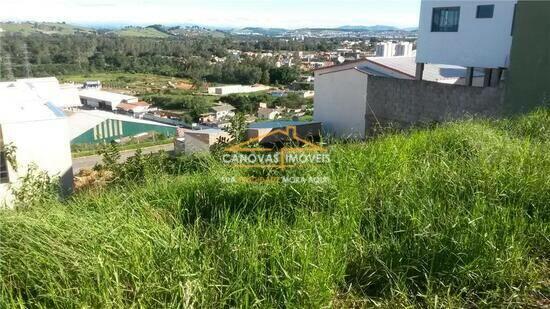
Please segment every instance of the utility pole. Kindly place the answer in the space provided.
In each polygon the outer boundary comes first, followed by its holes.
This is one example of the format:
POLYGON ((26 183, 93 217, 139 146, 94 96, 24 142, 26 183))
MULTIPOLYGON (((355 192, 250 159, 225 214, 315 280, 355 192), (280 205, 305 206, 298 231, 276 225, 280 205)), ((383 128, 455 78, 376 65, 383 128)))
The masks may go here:
POLYGON ((2 49, 1 42, 3 29, 1 27, 0 30, 0 82, 2 79, 2 49))
POLYGON ((11 55, 8 53, 6 53, 5 59, 6 75, 6 79, 10 81, 14 80, 13 69, 12 71, 11 55))
POLYGON ((26 78, 30 78, 32 74, 30 62, 29 63, 28 47, 26 43, 25 42, 23 46, 24 60, 24 66, 25 70, 26 78))

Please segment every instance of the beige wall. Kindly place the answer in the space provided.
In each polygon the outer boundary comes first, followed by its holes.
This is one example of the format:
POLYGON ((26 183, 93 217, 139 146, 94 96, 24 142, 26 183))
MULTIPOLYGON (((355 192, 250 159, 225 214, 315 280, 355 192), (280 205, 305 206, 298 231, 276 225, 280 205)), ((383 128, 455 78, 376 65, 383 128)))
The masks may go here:
POLYGON ((367 86, 367 75, 352 68, 324 74, 321 70, 316 72, 315 81, 314 114, 314 120, 321 122, 326 133, 341 138, 364 138, 365 134, 365 125, 367 86))

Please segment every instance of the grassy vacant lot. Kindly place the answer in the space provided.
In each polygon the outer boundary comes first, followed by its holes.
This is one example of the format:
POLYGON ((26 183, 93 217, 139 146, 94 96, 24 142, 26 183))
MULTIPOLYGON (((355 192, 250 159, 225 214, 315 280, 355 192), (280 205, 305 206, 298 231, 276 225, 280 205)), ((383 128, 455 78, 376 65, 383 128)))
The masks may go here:
POLYGON ((69 82, 82 83, 89 80, 100 80, 105 88, 119 89, 129 91, 137 94, 141 94, 151 92, 157 92, 163 89, 170 89, 174 86, 180 89, 187 89, 193 86, 192 85, 189 80, 180 78, 162 76, 153 74, 127 73, 122 72, 118 73, 109 72, 105 73, 98 73, 75 75, 58 76, 62 82, 69 82))
POLYGON ((124 37, 136 37, 157 38, 166 38, 171 36, 171 35, 160 31, 151 27, 128 27, 122 29, 111 32, 112 33, 124 37))
POLYGON ((253 307, 357 307, 378 305, 384 307, 422 306, 429 307, 502 307, 541 306, 549 304, 550 200, 550 111, 541 111, 518 119, 498 121, 467 121, 399 134, 388 134, 366 143, 339 144, 331 146, 332 163, 288 172, 300 176, 329 176, 331 181, 324 184, 225 184, 219 177, 241 175, 242 171, 225 167, 210 158, 180 158, 168 174, 150 166, 144 180, 80 193, 64 203, 52 201, 27 209, 0 212, 0 307, 253 307))

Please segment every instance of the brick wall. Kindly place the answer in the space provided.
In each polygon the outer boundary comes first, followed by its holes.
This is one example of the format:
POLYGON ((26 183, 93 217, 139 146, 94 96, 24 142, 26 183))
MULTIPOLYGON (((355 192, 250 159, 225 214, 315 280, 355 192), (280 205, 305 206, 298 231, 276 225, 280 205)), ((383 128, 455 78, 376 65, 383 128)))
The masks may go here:
POLYGON ((503 115, 504 89, 488 87, 484 88, 462 86, 423 81, 398 79, 381 77, 369 76, 367 86, 367 127, 374 127, 376 119, 382 123, 392 122, 407 125, 416 123, 453 120, 462 118, 468 115, 490 117, 503 115))

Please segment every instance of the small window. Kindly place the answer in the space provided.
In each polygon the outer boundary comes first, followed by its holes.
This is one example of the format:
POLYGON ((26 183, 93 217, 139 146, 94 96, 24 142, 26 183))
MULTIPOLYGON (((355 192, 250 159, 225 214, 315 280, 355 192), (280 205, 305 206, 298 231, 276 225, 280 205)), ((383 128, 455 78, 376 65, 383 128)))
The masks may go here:
POLYGON ((6 155, 4 151, 0 149, 0 184, 8 183, 9 181, 9 174, 8 170, 7 165, 6 155))
POLYGON ((494 5, 478 5, 477 8, 476 18, 480 19, 485 18, 493 18, 494 10, 494 5))
POLYGON ((446 7, 444 8, 434 8, 433 10, 432 27, 431 32, 458 32, 460 15, 460 7, 446 7))

